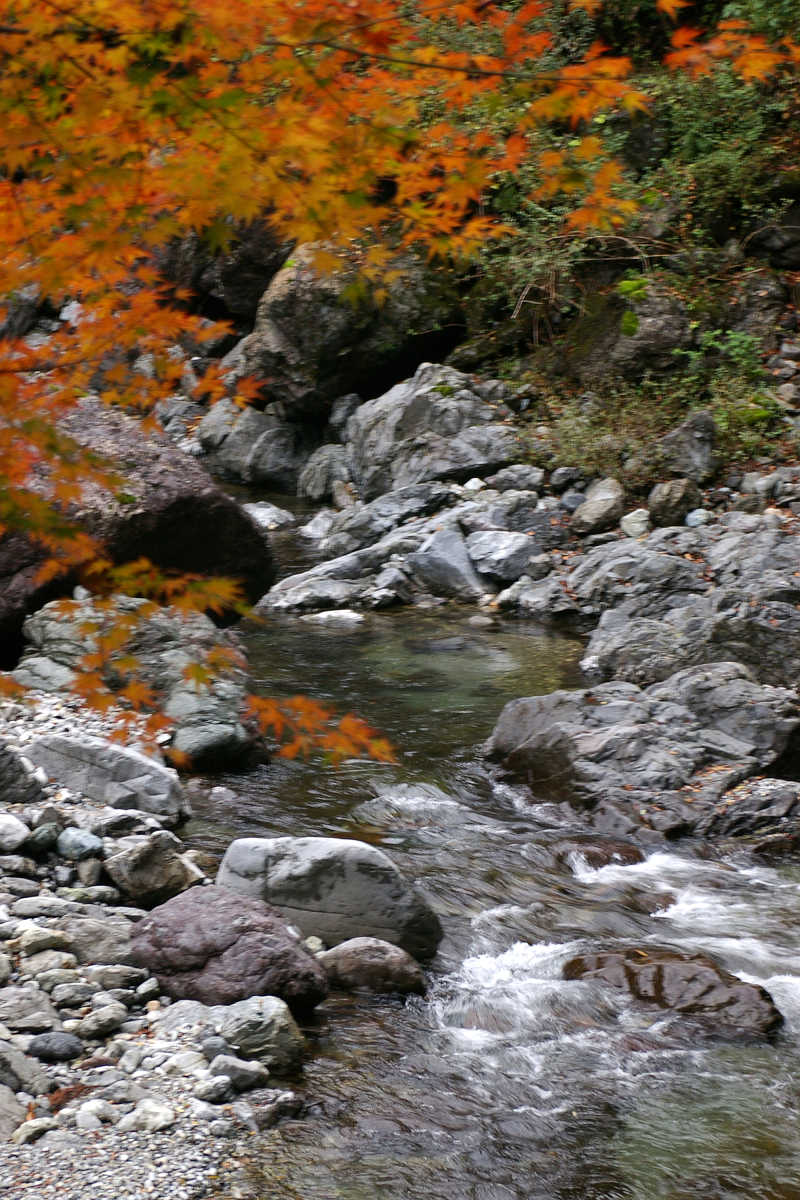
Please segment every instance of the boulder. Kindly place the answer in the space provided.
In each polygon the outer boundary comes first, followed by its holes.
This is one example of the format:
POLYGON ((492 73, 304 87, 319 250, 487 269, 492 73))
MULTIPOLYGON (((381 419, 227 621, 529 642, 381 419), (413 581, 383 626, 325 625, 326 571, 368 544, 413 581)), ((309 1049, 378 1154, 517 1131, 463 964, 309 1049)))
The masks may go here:
POLYGON ((489 757, 500 764, 505 774, 527 785, 537 799, 563 801, 589 814, 589 823, 608 832, 627 834, 641 824, 674 837, 699 831, 727 791, 780 757, 800 722, 796 698, 792 691, 756 684, 745 668, 733 662, 681 671, 660 685, 644 690, 632 684, 616 682, 577 692, 560 692, 510 702, 503 711, 485 749, 489 757))
POLYGON ((288 493, 293 492, 310 447, 301 428, 286 419, 278 407, 263 412, 253 407, 242 408, 231 400, 222 399, 209 410, 197 427, 197 436, 208 463, 217 473, 236 480, 288 493))
POLYGON ((351 480, 347 454, 343 446, 335 444, 327 444, 320 447, 309 457, 298 478, 297 489, 298 495, 319 503, 330 499, 335 482, 347 483, 351 480))
POLYGON ((638 508, 626 514, 620 520, 620 529, 627 537, 638 538, 646 536, 650 532, 651 526, 650 515, 647 508, 638 508))
POLYGON ((681 525, 690 511, 699 508, 702 504, 702 494, 694 481, 687 478, 679 478, 656 484, 652 489, 648 497, 648 508, 652 522, 658 526, 666 526, 681 525))
POLYGON ((395 262, 381 286, 383 295, 379 300, 369 286, 361 287, 358 298, 354 297, 354 284, 358 287, 358 263, 343 260, 341 269, 322 273, 314 263, 320 247, 309 245, 298 247, 280 272, 274 276, 259 303, 253 330, 237 348, 242 358, 242 373, 267 381, 263 390, 268 400, 281 402, 295 418, 323 418, 336 398, 345 394, 392 384, 411 360, 418 362, 433 351, 447 351, 457 338, 459 304, 447 273, 407 256, 395 262))
POLYGON ((333 987, 347 990, 364 989, 378 993, 425 994, 425 980, 419 964, 401 948, 376 938, 358 937, 340 943, 331 949, 318 954, 317 958, 324 968, 333 987))
POLYGON ((174 998, 197 1000, 205 1004, 229 1004, 254 996, 276 995, 298 1010, 313 1008, 327 993, 325 974, 276 913, 257 898, 245 898, 221 887, 203 887, 184 892, 156 908, 134 928, 132 943, 136 959, 158 978, 162 990, 174 998))
POLYGON ((656 456, 673 475, 691 480, 697 484, 706 482, 712 478, 716 470, 715 453, 716 427, 712 413, 699 411, 694 413, 675 429, 663 437, 655 449, 656 456))
POLYGON ((110 915, 103 919, 86 916, 71 916, 64 924, 70 949, 81 964, 109 964, 115 966, 133 966, 134 962, 131 944, 131 922, 123 917, 110 915))
POLYGON ((397 385, 384 395, 361 405, 347 422, 345 437, 352 475, 362 497, 369 500, 389 491, 423 481, 464 480, 500 468, 518 457, 517 437, 507 423, 512 413, 504 402, 505 389, 495 381, 479 382, 451 368, 423 362, 411 379, 397 385))
POLYGON ((63 1046, 66 1038, 71 1044, 77 1041, 79 1054, 83 1049, 81 1043, 70 1035, 59 1032, 37 1034, 30 1041, 26 1055, 9 1041, 0 1040, 0 1086, 9 1088, 14 1092, 26 1092, 31 1095, 39 1095, 50 1091, 50 1083, 48 1073, 41 1067, 40 1062, 54 1062, 76 1057, 76 1053, 60 1057, 48 1056, 48 1048, 63 1046), (45 1051, 39 1054, 40 1049, 45 1051))
POLYGON ((44 992, 21 986, 7 986, 0 989, 0 1023, 15 1032, 36 1034, 36 1033, 60 1030, 61 1024, 59 1014, 44 992))
POLYGON ((158 830, 137 844, 108 857, 103 864, 105 872, 120 891, 141 905, 147 907, 161 903, 202 881, 205 877, 202 871, 185 855, 181 853, 182 844, 174 835, 165 830, 158 830))
POLYGON ((26 755, 58 783, 101 803, 163 815, 177 819, 190 815, 190 808, 179 781, 177 772, 154 759, 134 749, 91 737, 74 738, 49 733, 26 746, 26 755))
MULTIPOLYGON (((106 555, 119 564, 145 557, 162 568, 238 579, 248 600, 258 599, 274 580, 275 570, 266 536, 234 500, 223 492, 195 459, 182 453, 164 434, 144 430, 140 422, 126 414, 87 397, 59 422, 59 431, 106 460, 125 477, 124 487, 113 493, 92 482, 84 483, 79 511, 74 518, 80 529, 99 539, 106 555)), ((36 575, 48 555, 17 533, 0 540, 0 642, 16 646, 25 615, 52 596, 67 593, 73 584, 66 576, 43 587, 36 575)))
POLYGON ((423 897, 406 881, 390 858, 382 850, 362 842, 333 838, 311 837, 242 838, 229 845, 218 873, 218 884, 242 895, 260 898, 273 906, 307 936, 318 935, 330 946, 354 937, 375 937, 397 944, 417 958, 426 959, 434 954, 442 934, 440 922, 423 897))
POLYGON ((466 540, 466 548, 473 565, 478 572, 500 582, 509 582, 520 577, 524 573, 535 549, 531 539, 525 534, 498 530, 496 531, 481 531, 470 534, 466 540))
POLYGON ((476 601, 487 591, 486 587, 475 571, 463 536, 457 528, 446 528, 433 533, 416 551, 407 556, 406 564, 424 589, 438 596, 444 596, 466 601, 476 601))
MULTIPOLYGON (((44 801, 44 793, 40 784, 24 767, 16 753, 0 741, 0 802, 4 805, 35 805, 44 801)), ((7 853, 4 849, 0 853, 7 853)))
POLYGON ((685 954, 671 949, 647 945, 646 947, 582 955, 572 959, 564 966, 564 977, 569 980, 597 980, 625 993, 640 1004, 667 1011, 699 1028, 707 1035, 715 1039, 730 1041, 761 1040, 773 1036, 783 1023, 783 1018, 768 992, 762 987, 742 981, 702 954, 685 954))
POLYGON ((277 236, 266 219, 259 219, 238 223, 230 229, 231 237, 227 245, 218 249, 201 233, 192 232, 181 238, 174 239, 157 252, 157 262, 164 277, 178 287, 192 292, 200 310, 218 320, 221 311, 240 325, 251 326, 260 300, 271 280, 284 263, 292 246, 277 236))
POLYGON ((625 510, 625 498, 623 486, 616 479, 608 478, 596 482, 587 489, 586 498, 574 512, 571 519, 571 528, 580 535, 602 532, 617 525, 625 510))
POLYGON ((286 1003, 276 996, 253 996, 224 1007, 210 1007, 213 1023, 222 1038, 243 1057, 254 1059, 271 1069, 280 1073, 297 1069, 305 1050, 305 1041, 296 1024, 286 1003))
POLYGON ((30 836, 31 830, 26 824, 13 814, 0 812, 0 854, 12 854, 22 846, 30 836))
POLYGON ((0 1083, 0 1141, 8 1141, 15 1130, 26 1120, 26 1107, 18 1101, 12 1089, 0 1083))

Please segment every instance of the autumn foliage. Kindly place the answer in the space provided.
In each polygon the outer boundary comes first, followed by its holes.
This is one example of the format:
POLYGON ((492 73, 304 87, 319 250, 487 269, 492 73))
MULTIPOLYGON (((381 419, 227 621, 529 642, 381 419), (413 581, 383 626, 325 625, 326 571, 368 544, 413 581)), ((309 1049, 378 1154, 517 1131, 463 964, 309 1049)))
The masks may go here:
MULTIPOLYGON (((12 318, 0 347, 0 532, 23 531, 48 547, 51 573, 81 563, 92 587, 130 589, 173 603, 210 608, 235 601, 228 585, 164 579, 143 563, 119 575, 69 517, 86 478, 107 471, 59 430, 59 420, 82 395, 99 389, 104 401, 148 413, 156 400, 180 389, 181 364, 169 348, 189 338, 200 344, 213 334, 158 277, 157 249, 194 229, 213 247, 226 245, 235 222, 267 215, 278 236, 321 245, 319 266, 336 261, 337 249, 358 244, 364 271, 376 274, 399 247, 435 256, 464 256, 505 229, 485 207, 486 192, 498 178, 538 155, 538 198, 571 197, 567 227, 581 233, 614 231, 631 218, 636 202, 621 164, 609 156, 592 120, 602 113, 646 111, 649 99, 631 82, 631 61, 595 43, 579 61, 563 63, 553 52, 550 0, 494 3, 489 0, 235 0, 4 0, 0 5, 0 229, 0 292, 12 316, 19 297, 49 302, 64 318, 46 339, 14 338, 12 318), (569 131, 562 145, 542 150, 537 134, 544 127, 569 131), (154 366, 147 378, 131 365, 145 352, 154 366), (498 121, 467 119, 477 109, 498 121)), ((677 24, 667 64, 697 77, 724 59, 747 80, 760 80, 800 65, 800 47, 789 41, 774 46, 733 20, 711 32, 677 24)), ((680 21, 688 0, 652 0, 652 20, 680 21)), ((225 393, 225 379, 212 367, 198 385, 201 397, 213 402, 225 393)), ((294 722, 291 745, 302 750, 319 732, 321 715, 315 729, 294 722)), ((261 718, 276 727, 292 715, 262 708, 261 718)), ((595 13, 601 0, 570 0, 569 7, 595 13)), ((242 404, 252 398, 255 385, 238 384, 242 404)), ((353 728, 353 747, 363 748, 364 730, 353 728)))

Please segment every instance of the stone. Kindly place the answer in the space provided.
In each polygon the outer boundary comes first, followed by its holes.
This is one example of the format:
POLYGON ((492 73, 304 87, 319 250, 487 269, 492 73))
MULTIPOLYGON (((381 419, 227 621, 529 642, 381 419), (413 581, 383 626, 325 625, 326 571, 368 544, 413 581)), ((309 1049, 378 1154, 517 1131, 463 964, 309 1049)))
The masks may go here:
POLYGON ((260 411, 253 407, 242 408, 226 399, 219 402, 204 416, 197 429, 197 436, 211 466, 219 473, 239 481, 257 485, 273 490, 290 493, 296 489, 299 474, 308 450, 302 429, 275 410, 260 411))
POLYGON ((194 999, 206 1004, 230 1004, 254 995, 277 995, 296 1010, 310 1010, 328 993, 325 972, 286 927, 284 921, 252 892, 248 899, 221 886, 192 889, 157 907, 133 929, 133 947, 137 960, 156 976, 163 991, 176 999, 194 999))
POLYGON ((646 536, 649 532, 651 527, 650 520, 650 515, 647 508, 638 508, 626 514, 620 519, 620 528, 627 537, 638 538, 646 536))
POLYGON ((467 551, 474 567, 479 572, 501 582, 509 582, 518 578, 525 573, 534 548, 530 539, 526 534, 497 530, 499 531, 480 531, 470 534, 466 539, 467 551))
POLYGON ((36 1141, 46 1133, 58 1128, 57 1121, 51 1117, 39 1117, 25 1122, 17 1128, 11 1136, 10 1140, 19 1145, 24 1145, 36 1141))
POLYGON ((286 1004, 275 996, 255 996, 226 1007, 213 1007, 211 1011, 220 1034, 236 1051, 280 1073, 292 1070, 298 1066, 305 1051, 305 1042, 286 1004))
POLYGON ((648 945, 646 947, 581 955, 565 963, 564 979, 594 979, 625 992, 633 999, 646 1006, 667 1010, 697 1026, 713 1039, 729 1041, 760 1040, 773 1037, 784 1021, 768 992, 762 987, 741 981, 703 954, 685 954, 671 949, 648 945))
POLYGON ((574 531, 583 536, 604 531, 614 527, 623 515, 625 499, 623 486, 616 479, 607 478, 596 482, 587 489, 586 498, 571 516, 571 526, 574 531))
POLYGON ((16 1129, 26 1120, 26 1109, 16 1098, 13 1090, 0 1082, 0 1141, 8 1141, 16 1129))
POLYGON ((335 444, 325 444, 312 453, 299 475, 297 486, 298 495, 319 503, 329 500, 332 494, 333 486, 338 481, 347 483, 351 479, 347 452, 343 446, 335 444))
MULTIPOLYGON (((4 805, 34 805, 45 800, 41 784, 26 770, 16 753, 0 741, 0 799, 4 805)), ((0 630, 3 622, 2 572, 0 568, 0 630)), ((2 836, 0 833, 0 853, 7 853, 2 848, 2 836)), ((0 562, 2 559, 2 540, 0 540, 0 562)))
POLYGON ((35 924, 31 924, 22 928, 21 933, 9 944, 24 955, 32 956, 42 951, 52 949, 64 950, 68 948, 69 942, 66 934, 61 930, 35 924))
POLYGON ((181 842, 168 831, 162 830, 153 833, 142 842, 107 858, 104 864, 105 871, 119 890, 144 906, 159 904, 205 879, 204 873, 180 853, 181 842))
POLYGON ((518 457, 517 439, 511 427, 503 423, 512 416, 496 385, 483 384, 449 367, 424 362, 412 378, 397 385, 384 395, 361 405, 349 419, 345 434, 352 475, 361 495, 367 500, 404 486, 425 481, 464 480, 506 466, 518 457))
POLYGON ((711 479, 716 469, 715 451, 716 427, 712 414, 705 411, 699 411, 694 413, 679 426, 662 438, 656 449, 659 458, 673 475, 701 484, 711 479))
POLYGON ((399 947, 375 938, 361 937, 347 940, 329 950, 319 953, 317 957, 327 973, 332 986, 348 990, 363 988, 377 993, 425 994, 425 978, 418 963, 408 954, 399 947))
POLYGON ((72 917, 64 930, 68 935, 70 947, 80 963, 91 964, 133 965, 131 942, 131 923, 122 917, 109 915, 105 920, 89 917, 72 917))
POLYGON ((69 1062, 81 1056, 84 1052, 83 1042, 72 1034, 61 1032, 37 1034, 28 1045, 28 1053, 41 1061, 48 1063, 69 1062))
POLYGON ((463 535, 455 528, 436 531, 414 552, 409 555, 406 561, 408 566, 423 587, 436 595, 474 602, 485 593, 486 589, 473 567, 463 535))
POLYGON ((32 1033, 46 1032, 60 1029, 60 1019, 57 1011, 43 992, 25 987, 7 986, 0 989, 0 1022, 13 1031, 32 1033))
POLYGON ((112 1002, 96 1009, 80 1020, 76 1030, 77 1035, 84 1040, 94 1040, 104 1038, 119 1029, 128 1017, 128 1011, 126 1006, 119 1002, 112 1002))
POLYGON ((577 692, 559 692, 513 701, 505 707, 486 747, 487 756, 501 764, 502 773, 528 786, 538 800, 565 801, 587 815, 588 823, 604 832, 627 835, 642 825, 676 837, 700 831, 727 791, 780 757, 800 722, 797 702, 792 692, 755 683, 745 668, 732 662, 678 672, 663 683, 644 690, 630 683, 616 682, 577 692))
POLYGON ((16 817, 9 813, 0 813, 0 851, 4 854, 12 853, 20 848, 27 840, 31 832, 27 825, 16 817))
MULTIPOLYGON (((61 1038, 67 1036, 60 1033, 47 1033, 35 1036, 31 1039, 27 1053, 23 1053, 20 1049, 7 1040, 0 1040, 0 1085, 9 1088, 15 1093, 24 1092, 31 1095, 38 1095, 46 1093, 50 1090, 50 1080, 46 1071, 42 1068, 34 1047, 40 1038, 61 1038)), ((40 1061, 58 1061, 53 1059, 43 1059, 40 1061)))
POLYGON ((504 468, 494 474, 487 477, 485 481, 488 486, 499 491, 515 490, 538 491, 543 487, 545 479, 545 473, 543 469, 526 464, 518 463, 504 468))
POLYGON ((658 526, 682 525, 689 513, 702 505, 702 495, 696 483, 689 478, 678 478, 656 484, 648 495, 648 508, 652 522, 658 526))
MULTIPOLYGON (((162 568, 240 579, 247 599, 253 601, 268 589, 276 575, 266 535, 246 515, 238 504, 216 485, 197 460, 181 452, 167 436, 155 431, 145 432, 139 420, 96 399, 85 397, 59 420, 59 433, 71 437, 117 466, 124 477, 124 490, 107 491, 98 484, 83 487, 77 520, 80 528, 103 544, 105 553, 116 563, 130 562, 144 556, 162 568), (128 470, 128 463, 135 463, 135 471, 128 470)), ((15 534, 0 540, 0 645, 17 647, 23 620, 28 613, 72 587, 69 577, 43 585, 36 577, 47 553, 23 535, 15 534)))
POLYGON ((380 849, 362 842, 336 838, 305 837, 239 838, 228 847, 217 878, 218 885, 247 897, 260 898, 277 909, 289 923, 296 924, 305 936, 318 935, 330 946, 358 936, 376 937, 397 944, 417 958, 429 959, 435 952, 442 935, 439 919, 418 891, 406 881, 390 858, 380 849))
POLYGON ((234 1088, 228 1076, 224 1075, 217 1075, 198 1081, 194 1087, 194 1096, 201 1101, 213 1104, 223 1104, 230 1100, 234 1093, 234 1088))
POLYGON ((242 1059, 230 1054, 220 1054, 215 1057, 208 1066, 211 1076, 226 1076, 235 1090, 240 1093, 265 1085, 269 1077, 269 1073, 262 1063, 242 1059))
POLYGON ((26 746, 26 752, 33 762, 41 766, 62 785, 102 803, 110 802, 113 806, 119 797, 117 784, 125 788, 124 807, 178 818, 189 814, 190 809, 175 771, 134 749, 91 737, 72 738, 59 734, 47 734, 26 746))
POLYGON ((12 966, 10 958, 5 954, 0 951, 0 987, 6 983, 10 977, 12 966))
POLYGON ((177 1118, 174 1110, 171 1105, 159 1098, 147 1096, 137 1102, 135 1109, 121 1117, 116 1128, 121 1132, 139 1131, 148 1132, 154 1132, 169 1128, 174 1124, 177 1118))
POLYGON ((357 505, 332 516, 320 545, 320 551, 327 556, 339 556, 375 543, 384 535, 411 518, 430 515, 450 504, 456 496, 451 485, 445 483, 425 482, 396 489, 367 503, 357 505))
POLYGON ((86 830, 71 826, 67 826, 59 835, 56 845, 57 852, 62 857, 75 862, 79 862, 85 859, 103 857, 103 839, 86 830))
POLYGON ((295 524, 297 520, 296 516, 291 512, 266 501, 243 504, 243 509, 260 528, 270 530, 284 528, 295 524))
POLYGON ((318 245, 296 246, 283 268, 272 279, 260 300, 252 332, 236 347, 241 360, 241 373, 267 381, 262 390, 268 402, 277 402, 297 421, 310 416, 318 419, 330 411, 333 401, 346 394, 391 384, 410 362, 421 362, 429 352, 446 352, 458 337, 460 307, 455 287, 447 273, 407 254, 394 260, 383 283, 380 302, 368 287, 356 304, 348 293, 361 268, 360 259, 342 257, 340 270, 319 272, 315 264, 318 245))

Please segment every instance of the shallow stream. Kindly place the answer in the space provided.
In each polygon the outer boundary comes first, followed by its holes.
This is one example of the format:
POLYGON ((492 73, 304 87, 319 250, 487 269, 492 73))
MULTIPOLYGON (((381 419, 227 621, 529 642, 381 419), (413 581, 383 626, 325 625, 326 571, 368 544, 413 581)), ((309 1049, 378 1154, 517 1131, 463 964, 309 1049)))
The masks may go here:
POLYGON ((305 693, 361 715, 388 735, 397 749, 398 766, 348 762, 338 769, 285 760, 215 781, 236 790, 238 801, 221 812, 200 800, 189 834, 191 843, 221 853, 233 836, 290 834, 356 837, 382 845, 405 872, 420 882, 440 914, 446 931, 424 1001, 338 996, 326 1002, 310 1035, 313 1051, 300 1085, 311 1109, 307 1117, 283 1124, 246 1147, 260 1196, 308 1200, 723 1200, 800 1200, 800 864, 770 869, 715 856, 707 848, 645 849, 646 862, 592 869, 578 852, 555 864, 547 845, 579 830, 558 823, 564 818, 492 778, 478 751, 507 699, 579 685, 580 644, 516 622, 491 630, 469 627, 466 611, 414 609, 368 616, 365 625, 345 632, 295 620, 271 620, 246 634, 252 669, 265 695, 305 693), (561 966, 581 950, 651 943, 707 952, 729 969, 768 988, 787 1021, 774 1045, 709 1045, 673 1037, 662 1022, 593 983, 563 981, 561 966))

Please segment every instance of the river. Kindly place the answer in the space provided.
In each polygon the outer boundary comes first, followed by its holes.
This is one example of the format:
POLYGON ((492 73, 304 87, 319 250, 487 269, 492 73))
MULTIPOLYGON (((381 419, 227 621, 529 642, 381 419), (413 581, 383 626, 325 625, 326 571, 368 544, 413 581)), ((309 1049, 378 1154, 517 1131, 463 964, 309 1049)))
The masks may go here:
POLYGON ((312 1050, 299 1087, 308 1102, 308 1113, 240 1146, 252 1195, 307 1200, 565 1200, 800 1200, 800 951, 800 867, 788 862, 775 869, 719 854, 706 845, 647 848, 644 862, 592 868, 579 851, 554 862, 548 846, 581 828, 565 826, 563 814, 492 778, 479 750, 507 699, 579 685, 580 643, 513 621, 488 630, 467 625, 468 611, 449 608, 370 614, 363 625, 345 632, 290 619, 272 619, 245 632, 252 670, 263 695, 306 693, 364 717, 393 740, 399 763, 348 762, 336 769, 313 762, 282 761, 213 779, 238 795, 224 810, 200 795, 186 840, 218 855, 236 835, 318 834, 361 838, 382 846, 408 875, 419 881, 442 918, 446 935, 430 971, 428 996, 410 1000, 335 995, 321 1007, 317 1024, 307 1030, 312 1050), (563 981, 562 965, 581 950, 653 944, 709 953, 730 970, 769 989, 787 1021, 774 1045, 704 1044, 682 1036, 679 1027, 592 983, 563 981))

